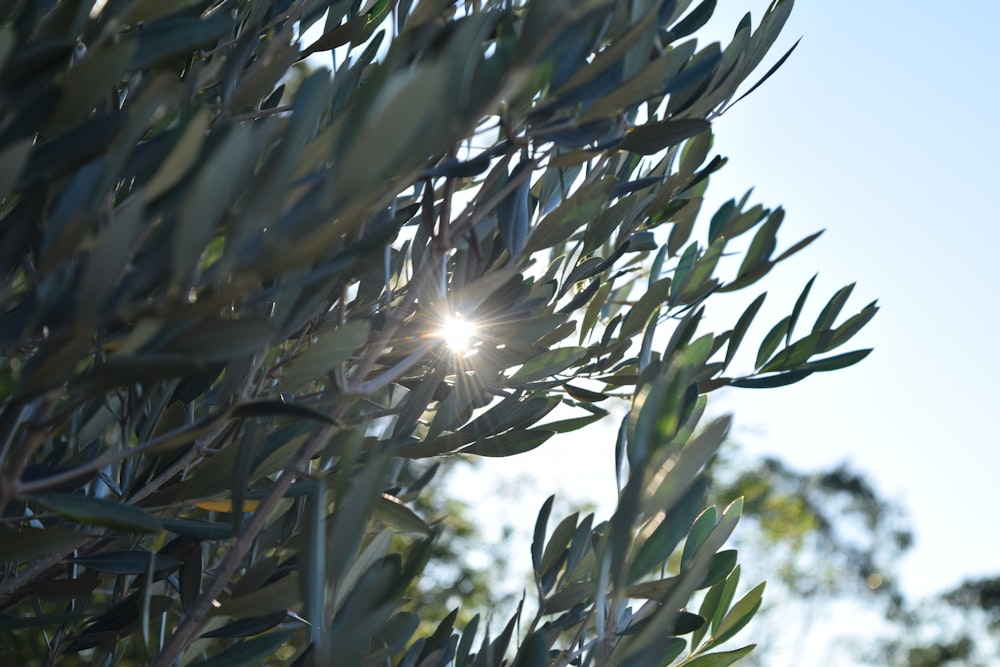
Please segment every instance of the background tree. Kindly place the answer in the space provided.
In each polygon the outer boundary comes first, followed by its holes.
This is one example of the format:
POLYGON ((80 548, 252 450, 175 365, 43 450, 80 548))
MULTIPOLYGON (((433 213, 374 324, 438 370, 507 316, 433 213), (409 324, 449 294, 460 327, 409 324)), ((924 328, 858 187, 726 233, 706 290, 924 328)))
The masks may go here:
POLYGON ((23 1, 0 7, 0 275, 3 408, 0 414, 1 607, 9 636, 47 662, 256 664, 263 659, 323 664, 498 665, 510 654, 517 664, 729 664, 753 649, 717 650, 747 623, 761 603, 762 585, 740 596, 736 553, 722 548, 741 514, 742 502, 706 507, 703 468, 727 435, 728 417, 701 424, 708 393, 724 386, 771 387, 856 363, 870 350, 833 354, 875 315, 874 303, 838 323, 850 289, 835 293, 806 335, 794 335, 810 286, 764 338, 748 370, 733 362, 765 295, 756 297, 730 330, 699 332, 706 301, 717 292, 745 289, 819 234, 776 252, 783 211, 733 199, 713 215, 703 241, 692 234, 708 177, 726 161, 711 153, 710 120, 727 107, 778 36, 793 2, 775 1, 755 29, 747 15, 726 47, 691 40, 715 6, 674 0, 508 2, 252 0, 23 1), (621 501, 608 521, 572 514, 549 527, 551 500, 538 515, 531 552, 538 610, 491 632, 475 616, 458 631, 451 613, 429 634, 420 633, 422 609, 407 602, 433 555, 436 526, 413 508, 433 478, 435 456, 512 456, 607 416, 598 404, 613 397, 629 404, 617 444, 621 501), (287 74, 306 56, 331 52, 333 69, 290 80, 287 74), (451 334, 471 323, 476 330, 460 341, 451 334))

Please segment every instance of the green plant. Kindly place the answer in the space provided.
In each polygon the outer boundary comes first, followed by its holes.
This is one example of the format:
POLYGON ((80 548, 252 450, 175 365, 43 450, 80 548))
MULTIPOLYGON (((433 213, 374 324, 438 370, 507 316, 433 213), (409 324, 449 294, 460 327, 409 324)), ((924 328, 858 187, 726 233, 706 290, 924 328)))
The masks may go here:
POLYGON ((734 603, 739 576, 735 553, 721 548, 738 520, 741 503, 705 510, 703 467, 727 434, 728 418, 699 425, 708 393, 723 386, 774 387, 858 362, 869 350, 815 358, 844 344, 876 313, 874 304, 836 325, 851 289, 835 294, 807 336, 792 338, 808 289, 764 339, 750 374, 726 375, 765 295, 756 298, 730 331, 699 333, 705 301, 715 293, 747 288, 819 234, 775 254, 783 211, 732 199, 712 217, 705 243, 691 239, 708 177, 726 161, 711 154, 710 123, 772 46, 793 4, 774 1, 756 30, 746 16, 726 49, 688 39, 710 16, 715 3, 677 0, 492 2, 307 0, 23 1, 0 8, 0 285, 2 579, 3 635, 40 659, 108 664, 256 664, 264 658, 298 664, 500 665, 512 653, 516 664, 730 664, 753 647, 710 653, 747 623, 760 603, 760 585, 734 603), (405 601, 432 552, 435 524, 411 508, 433 477, 435 456, 512 456, 606 417, 599 403, 614 398, 631 405, 618 442, 621 501, 610 521, 570 515, 548 531, 550 503, 541 509, 532 550, 540 612, 531 619, 516 614, 498 636, 477 637, 478 619, 457 633, 450 614, 430 636, 414 637, 422 612, 405 601), (755 232, 728 280, 715 277, 731 240, 755 232), (466 348, 443 343, 457 316, 477 327, 466 348), (302 58, 332 51, 333 71, 307 71, 302 58), (304 47, 297 37, 316 25, 321 36, 304 47), (699 614, 684 610, 699 595, 699 614), (548 417, 560 405, 572 415, 548 417))

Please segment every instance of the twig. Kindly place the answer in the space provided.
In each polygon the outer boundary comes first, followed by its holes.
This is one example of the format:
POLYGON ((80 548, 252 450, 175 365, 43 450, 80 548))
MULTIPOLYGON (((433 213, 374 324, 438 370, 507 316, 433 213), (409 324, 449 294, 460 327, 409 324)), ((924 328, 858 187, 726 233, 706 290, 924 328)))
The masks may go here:
POLYGON ((193 440, 206 436, 214 437, 226 427, 231 410, 228 409, 208 417, 197 423, 172 430, 158 437, 136 446, 115 452, 63 472, 31 482, 15 482, 16 494, 26 494, 35 493, 75 479, 89 473, 95 472, 110 464, 133 457, 149 450, 166 445, 172 440, 188 439, 193 440), (223 420, 222 424, 216 423, 223 420))
MULTIPOLYGON (((288 490, 297 475, 297 471, 305 469, 309 461, 329 439, 337 425, 325 423, 302 445, 294 458, 284 469, 269 493, 261 501, 252 517, 216 569, 214 576, 190 608, 155 660, 151 663, 152 667, 170 667, 189 645, 194 636, 200 629, 204 618, 211 609, 216 599, 224 590, 245 556, 255 542, 267 519, 288 490)), ((345 402, 331 416, 336 421, 347 409, 351 402, 345 402)))

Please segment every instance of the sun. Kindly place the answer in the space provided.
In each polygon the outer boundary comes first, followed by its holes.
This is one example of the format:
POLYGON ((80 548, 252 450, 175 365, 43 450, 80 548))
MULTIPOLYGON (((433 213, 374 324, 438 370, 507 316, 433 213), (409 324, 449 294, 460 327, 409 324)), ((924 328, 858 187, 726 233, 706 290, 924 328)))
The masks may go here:
POLYGON ((458 353, 463 353, 469 350, 477 337, 478 331, 474 323, 465 319, 459 314, 454 314, 446 317, 438 333, 452 351, 458 353))

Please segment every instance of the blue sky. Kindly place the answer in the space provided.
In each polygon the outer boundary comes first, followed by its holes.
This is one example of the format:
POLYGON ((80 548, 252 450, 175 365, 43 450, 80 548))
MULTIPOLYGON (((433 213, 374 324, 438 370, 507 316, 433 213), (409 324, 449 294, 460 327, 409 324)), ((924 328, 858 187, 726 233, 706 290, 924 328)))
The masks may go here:
MULTIPOLYGON (((986 0, 955 3, 884 1, 798 2, 773 55, 803 35, 799 48, 773 78, 716 122, 716 149, 732 158, 710 185, 708 195, 723 200, 755 185, 754 200, 786 206, 788 213, 779 242, 788 245, 816 229, 828 230, 814 245, 779 268, 766 281, 774 321, 787 312, 805 281, 818 270, 814 309, 843 284, 858 281, 852 301, 856 309, 877 297, 882 311, 857 340, 876 351, 858 367, 815 377, 782 390, 731 392, 717 407, 735 412, 738 438, 748 451, 775 453, 806 468, 847 460, 871 476, 884 494, 905 504, 919 541, 902 568, 907 588, 920 595, 957 583, 962 577, 1000 572, 1000 537, 993 514, 1000 461, 1000 438, 992 421, 998 405, 994 381, 1000 374, 1000 358, 992 341, 998 327, 995 256, 1000 236, 995 198, 1000 137, 994 27, 1000 24, 1000 4, 986 0)), ((710 27, 727 33, 748 8, 758 21, 766 2, 722 1, 710 27)))
MULTIPOLYGON (((846 315, 877 298, 882 310, 851 347, 875 347, 875 352, 859 365, 840 372, 815 375, 792 387, 767 391, 733 390, 710 403, 712 411, 735 414, 735 438, 748 454, 775 454, 805 471, 846 461, 869 476, 883 495, 904 505, 918 540, 899 568, 906 591, 915 598, 936 593, 970 576, 1000 573, 1000 537, 993 511, 1000 463, 1000 439, 992 422, 998 409, 993 380, 1000 376, 1000 358, 992 341, 998 327, 994 253, 1000 241, 995 196, 1000 138, 994 28, 1000 24, 1000 3, 987 0, 947 3, 853 0, 840 2, 799 2, 761 73, 801 35, 802 44, 773 78, 717 121, 715 150, 730 157, 729 165, 712 177, 703 214, 711 215, 722 202, 755 187, 752 202, 787 208, 778 247, 786 247, 819 228, 827 231, 815 244, 779 267, 754 288, 708 307, 720 327, 730 325, 758 291, 768 290, 768 301, 745 345, 759 341, 771 325, 788 312, 806 281, 819 272, 803 321, 808 323, 837 288, 857 281, 846 315)), ((613 504, 613 425, 549 443, 525 456, 490 462, 456 480, 456 492, 479 495, 478 508, 521 520, 552 491, 606 508, 613 504), (575 459, 574 470, 559 480, 542 471, 560 470, 567 455, 575 459), (521 499, 515 511, 506 500, 514 490, 521 499)), ((767 0, 722 0, 700 41, 727 40, 748 9, 757 25, 767 0)))

